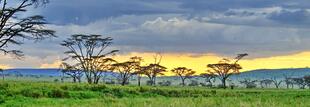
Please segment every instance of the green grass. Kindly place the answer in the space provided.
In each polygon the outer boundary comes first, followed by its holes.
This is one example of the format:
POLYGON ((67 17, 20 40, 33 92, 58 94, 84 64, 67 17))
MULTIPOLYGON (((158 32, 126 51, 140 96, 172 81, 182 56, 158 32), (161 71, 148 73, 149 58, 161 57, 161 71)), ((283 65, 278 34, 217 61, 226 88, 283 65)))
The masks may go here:
POLYGON ((145 86, 141 87, 133 86, 105 85, 92 85, 84 84, 62 83, 25 82, 2 82, 0 85, 0 106, 13 107, 87 107, 211 107, 275 107, 303 107, 310 106, 310 90, 298 90, 292 89, 288 90, 282 89, 233 89, 235 90, 227 89, 208 89, 204 87, 153 87, 145 86))

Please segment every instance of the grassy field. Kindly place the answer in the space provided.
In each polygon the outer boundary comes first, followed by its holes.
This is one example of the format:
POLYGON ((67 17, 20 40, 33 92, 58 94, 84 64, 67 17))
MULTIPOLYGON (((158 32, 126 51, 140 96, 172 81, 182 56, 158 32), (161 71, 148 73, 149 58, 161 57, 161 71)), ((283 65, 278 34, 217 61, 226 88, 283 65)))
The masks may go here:
POLYGON ((306 90, 264 89, 233 89, 235 90, 227 89, 208 89, 204 87, 153 87, 145 86, 141 87, 133 86, 103 85, 74 84, 68 83, 19 82, 2 82, 0 85, 0 106, 15 107, 89 107, 211 107, 266 107, 303 107, 310 106, 310 90, 306 90))

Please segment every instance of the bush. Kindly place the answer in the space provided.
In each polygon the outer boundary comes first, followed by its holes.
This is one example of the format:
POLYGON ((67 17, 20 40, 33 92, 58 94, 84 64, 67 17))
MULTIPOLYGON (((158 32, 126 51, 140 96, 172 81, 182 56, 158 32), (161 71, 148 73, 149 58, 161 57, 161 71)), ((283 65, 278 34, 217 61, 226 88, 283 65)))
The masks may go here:
POLYGON ((101 91, 107 88, 105 85, 93 85, 95 86, 91 86, 90 90, 93 91, 101 91))
POLYGON ((53 98, 68 98, 69 96, 69 92, 59 89, 55 89, 53 90, 48 93, 48 97, 53 98))
POLYGON ((43 97, 44 96, 42 92, 42 91, 34 89, 25 89, 21 91, 21 94, 26 97, 30 97, 35 98, 43 97))
POLYGON ((9 84, 7 83, 1 83, 0 85, 0 89, 3 90, 9 88, 9 84))

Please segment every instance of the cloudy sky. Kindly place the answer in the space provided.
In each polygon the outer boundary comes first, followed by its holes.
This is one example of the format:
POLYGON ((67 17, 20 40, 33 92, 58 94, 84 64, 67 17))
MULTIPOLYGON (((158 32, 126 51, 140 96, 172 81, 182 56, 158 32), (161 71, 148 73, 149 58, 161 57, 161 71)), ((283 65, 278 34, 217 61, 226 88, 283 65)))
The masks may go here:
POLYGON ((47 20, 51 23, 48 27, 57 31, 58 38, 53 38, 37 43, 28 42, 24 45, 16 48, 24 50, 26 58, 22 60, 13 59, 7 56, 1 56, 0 65, 12 68, 49 68, 56 67, 64 56, 63 53, 66 50, 58 44, 72 34, 100 34, 113 37, 114 41, 112 48, 121 50, 117 58, 122 59, 135 55, 143 56, 147 59, 152 60, 152 54, 159 52, 164 56, 163 63, 170 67, 181 66, 195 67, 194 69, 201 70, 205 69, 205 65, 209 63, 216 63, 220 58, 227 57, 232 57, 236 54, 241 53, 249 53, 250 55, 247 59, 241 62, 246 70, 268 68, 280 68, 305 67, 310 64, 310 0, 51 0, 49 4, 43 7, 37 8, 31 8, 24 16, 37 14, 45 16, 47 20), (179 63, 181 59, 185 61, 179 63))

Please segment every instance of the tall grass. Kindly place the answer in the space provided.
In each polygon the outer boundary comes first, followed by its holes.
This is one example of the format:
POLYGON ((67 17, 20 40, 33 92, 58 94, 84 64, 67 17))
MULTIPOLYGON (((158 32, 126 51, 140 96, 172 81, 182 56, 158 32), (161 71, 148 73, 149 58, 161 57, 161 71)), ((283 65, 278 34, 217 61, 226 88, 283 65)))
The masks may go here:
POLYGON ((132 86, 106 85, 72 84, 74 83, 53 83, 31 82, 8 82, 4 83, 0 83, 0 106, 14 106, 18 107, 22 106, 37 107, 47 106, 51 107, 64 106, 74 107, 78 106, 95 107, 125 107, 129 106, 134 107, 143 107, 147 106, 152 107, 164 107, 168 106, 173 107, 204 107, 208 106, 231 107, 267 106, 283 107, 288 106, 310 106, 310 91, 306 90, 300 90, 258 89, 236 89, 232 90, 228 89, 227 90, 221 89, 209 89, 202 87, 158 87, 142 86, 144 87, 132 86))

